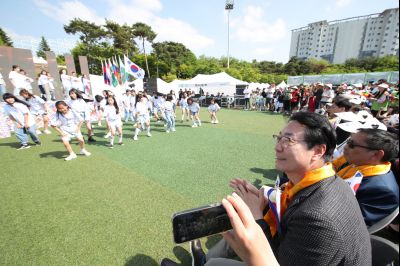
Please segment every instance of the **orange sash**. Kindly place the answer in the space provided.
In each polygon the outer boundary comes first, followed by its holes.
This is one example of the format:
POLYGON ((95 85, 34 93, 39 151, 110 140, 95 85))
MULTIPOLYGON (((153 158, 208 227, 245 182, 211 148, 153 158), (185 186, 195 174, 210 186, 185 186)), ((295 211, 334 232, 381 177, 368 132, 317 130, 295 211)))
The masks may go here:
MULTIPOLYGON (((391 162, 387 162, 379 165, 368 165, 356 166, 352 164, 349 165, 338 171, 337 174, 339 176, 343 179, 347 179, 353 177, 356 173, 358 171, 362 173, 363 177, 367 177, 372 176, 385 174, 389 172, 391 168, 391 162)), ((341 156, 333 162, 333 165, 336 170, 338 169, 347 162, 347 161, 344 156, 341 156)))
MULTIPOLYGON (((290 180, 286 185, 282 194, 281 195, 281 218, 283 217, 291 201, 296 194, 300 191, 320 181, 335 175, 335 172, 332 167, 332 163, 329 163, 324 166, 320 168, 307 172, 303 178, 299 183, 294 185, 290 180)), ((271 208, 264 217, 264 220, 269 224, 271 235, 274 236, 277 232, 277 220, 271 208)))

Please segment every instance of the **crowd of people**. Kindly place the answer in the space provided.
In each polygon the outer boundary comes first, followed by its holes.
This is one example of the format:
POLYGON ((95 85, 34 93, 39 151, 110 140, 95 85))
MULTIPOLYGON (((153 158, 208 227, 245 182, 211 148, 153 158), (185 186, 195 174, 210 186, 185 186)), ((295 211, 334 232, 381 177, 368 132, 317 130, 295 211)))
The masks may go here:
MULTIPOLYGON (((145 132, 148 137, 152 137, 151 130, 151 121, 153 117, 156 123, 164 123, 165 133, 176 132, 175 121, 177 117, 176 111, 178 105, 181 112, 181 122, 192 120, 192 128, 201 127, 200 110, 199 104, 193 100, 191 91, 184 92, 180 91, 178 98, 172 90, 170 94, 155 93, 149 96, 146 91, 136 93, 135 89, 128 89, 122 96, 118 96, 108 90, 104 90, 102 95, 96 95, 92 101, 88 98, 84 87, 77 88, 78 84, 76 75, 68 76, 63 69, 61 73, 61 80, 63 85, 64 99, 60 101, 54 101, 54 95, 48 73, 44 70, 40 73, 38 85, 43 92, 40 96, 32 94, 32 89, 26 89, 16 81, 22 79, 19 66, 13 66, 10 76, 10 80, 14 87, 14 92, 19 94, 3 93, 2 98, 4 102, 4 113, 13 123, 13 129, 21 145, 19 149, 30 149, 29 136, 36 145, 41 145, 38 134, 50 134, 49 125, 59 134, 68 154, 65 160, 69 161, 77 158, 77 154, 72 149, 70 143, 72 139, 77 139, 81 148, 80 154, 87 156, 92 155, 85 148, 85 141, 81 131, 82 126, 85 125, 88 137, 87 142, 96 142, 93 131, 92 122, 102 125, 102 121, 106 121, 106 131, 104 137, 109 139, 108 148, 114 148, 114 139, 118 136, 118 145, 123 145, 123 129, 124 125, 132 128, 134 141, 138 141, 140 132, 145 132), (133 123, 133 127, 128 125, 130 119, 133 123), (39 130, 43 127, 44 131, 39 130)), ((208 108, 211 124, 218 124, 217 112, 221 109, 214 99, 208 108)), ((81 84, 85 84, 83 76, 81 84)))

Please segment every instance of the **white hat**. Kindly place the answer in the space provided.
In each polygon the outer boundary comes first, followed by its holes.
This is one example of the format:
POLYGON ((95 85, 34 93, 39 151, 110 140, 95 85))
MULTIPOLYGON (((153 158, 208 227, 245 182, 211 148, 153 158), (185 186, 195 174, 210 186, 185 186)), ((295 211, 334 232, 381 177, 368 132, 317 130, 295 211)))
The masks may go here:
POLYGON ((368 121, 364 123, 356 122, 356 121, 338 124, 338 127, 347 132, 352 133, 356 133, 360 130, 358 129, 378 129, 382 130, 387 131, 387 127, 374 118, 375 119, 368 120, 368 121))
POLYGON ((335 113, 336 116, 342 120, 350 122, 358 122, 360 120, 358 116, 352 112, 342 112, 340 113, 335 113))
POLYGON ((385 83, 381 83, 383 84, 378 85, 378 87, 388 89, 389 87, 389 85, 385 83))
POLYGON ((333 88, 333 85, 331 84, 326 84, 323 86, 328 87, 331 89, 333 88))
POLYGON ((353 98, 349 100, 349 102, 356 105, 360 105, 362 102, 360 98, 353 98))

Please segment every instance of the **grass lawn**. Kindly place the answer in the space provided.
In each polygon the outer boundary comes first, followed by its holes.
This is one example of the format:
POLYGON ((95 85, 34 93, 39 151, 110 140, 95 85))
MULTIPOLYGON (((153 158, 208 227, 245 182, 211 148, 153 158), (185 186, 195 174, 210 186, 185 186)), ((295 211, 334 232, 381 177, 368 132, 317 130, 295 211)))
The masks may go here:
MULTIPOLYGON (((220 125, 211 125, 205 109, 201 113, 204 122, 201 128, 191 128, 189 123, 177 123, 177 133, 165 134, 162 124, 153 124, 152 139, 140 134, 138 143, 132 141, 133 132, 131 124, 124 127, 125 146, 117 146, 112 150, 105 147, 104 128, 95 128, 97 142, 86 147, 93 155, 66 162, 62 159, 67 155, 57 135, 40 135, 43 145, 25 150, 15 150, 19 145, 15 137, 0 140, 0 265, 158 265, 162 258, 168 257, 184 265, 190 265, 189 245, 175 246, 172 240, 171 216, 175 212, 219 201, 232 190, 227 186, 230 179, 236 177, 245 178, 256 184, 273 183, 276 177, 272 134, 279 132, 285 123, 285 118, 279 115, 223 109, 219 114, 220 125)), ((212 246, 217 237, 203 239, 204 248, 212 246)), ((80 150, 74 143, 75 152, 80 150)))

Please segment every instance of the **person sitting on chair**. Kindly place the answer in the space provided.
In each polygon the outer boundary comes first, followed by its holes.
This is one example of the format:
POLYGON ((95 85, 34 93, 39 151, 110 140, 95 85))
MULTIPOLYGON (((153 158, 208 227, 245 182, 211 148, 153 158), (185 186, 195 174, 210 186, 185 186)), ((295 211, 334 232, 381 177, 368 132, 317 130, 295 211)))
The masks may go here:
POLYGON ((396 158, 399 152, 399 141, 397 136, 384 130, 376 129, 360 129, 358 133, 353 134, 344 149, 344 155, 333 161, 333 165, 339 176, 346 180, 354 177, 358 170, 363 176, 361 183, 356 191, 356 197, 361 209, 366 225, 370 226, 381 220, 393 212, 399 205, 399 188, 396 179, 391 170, 391 165, 390 161, 396 158))

